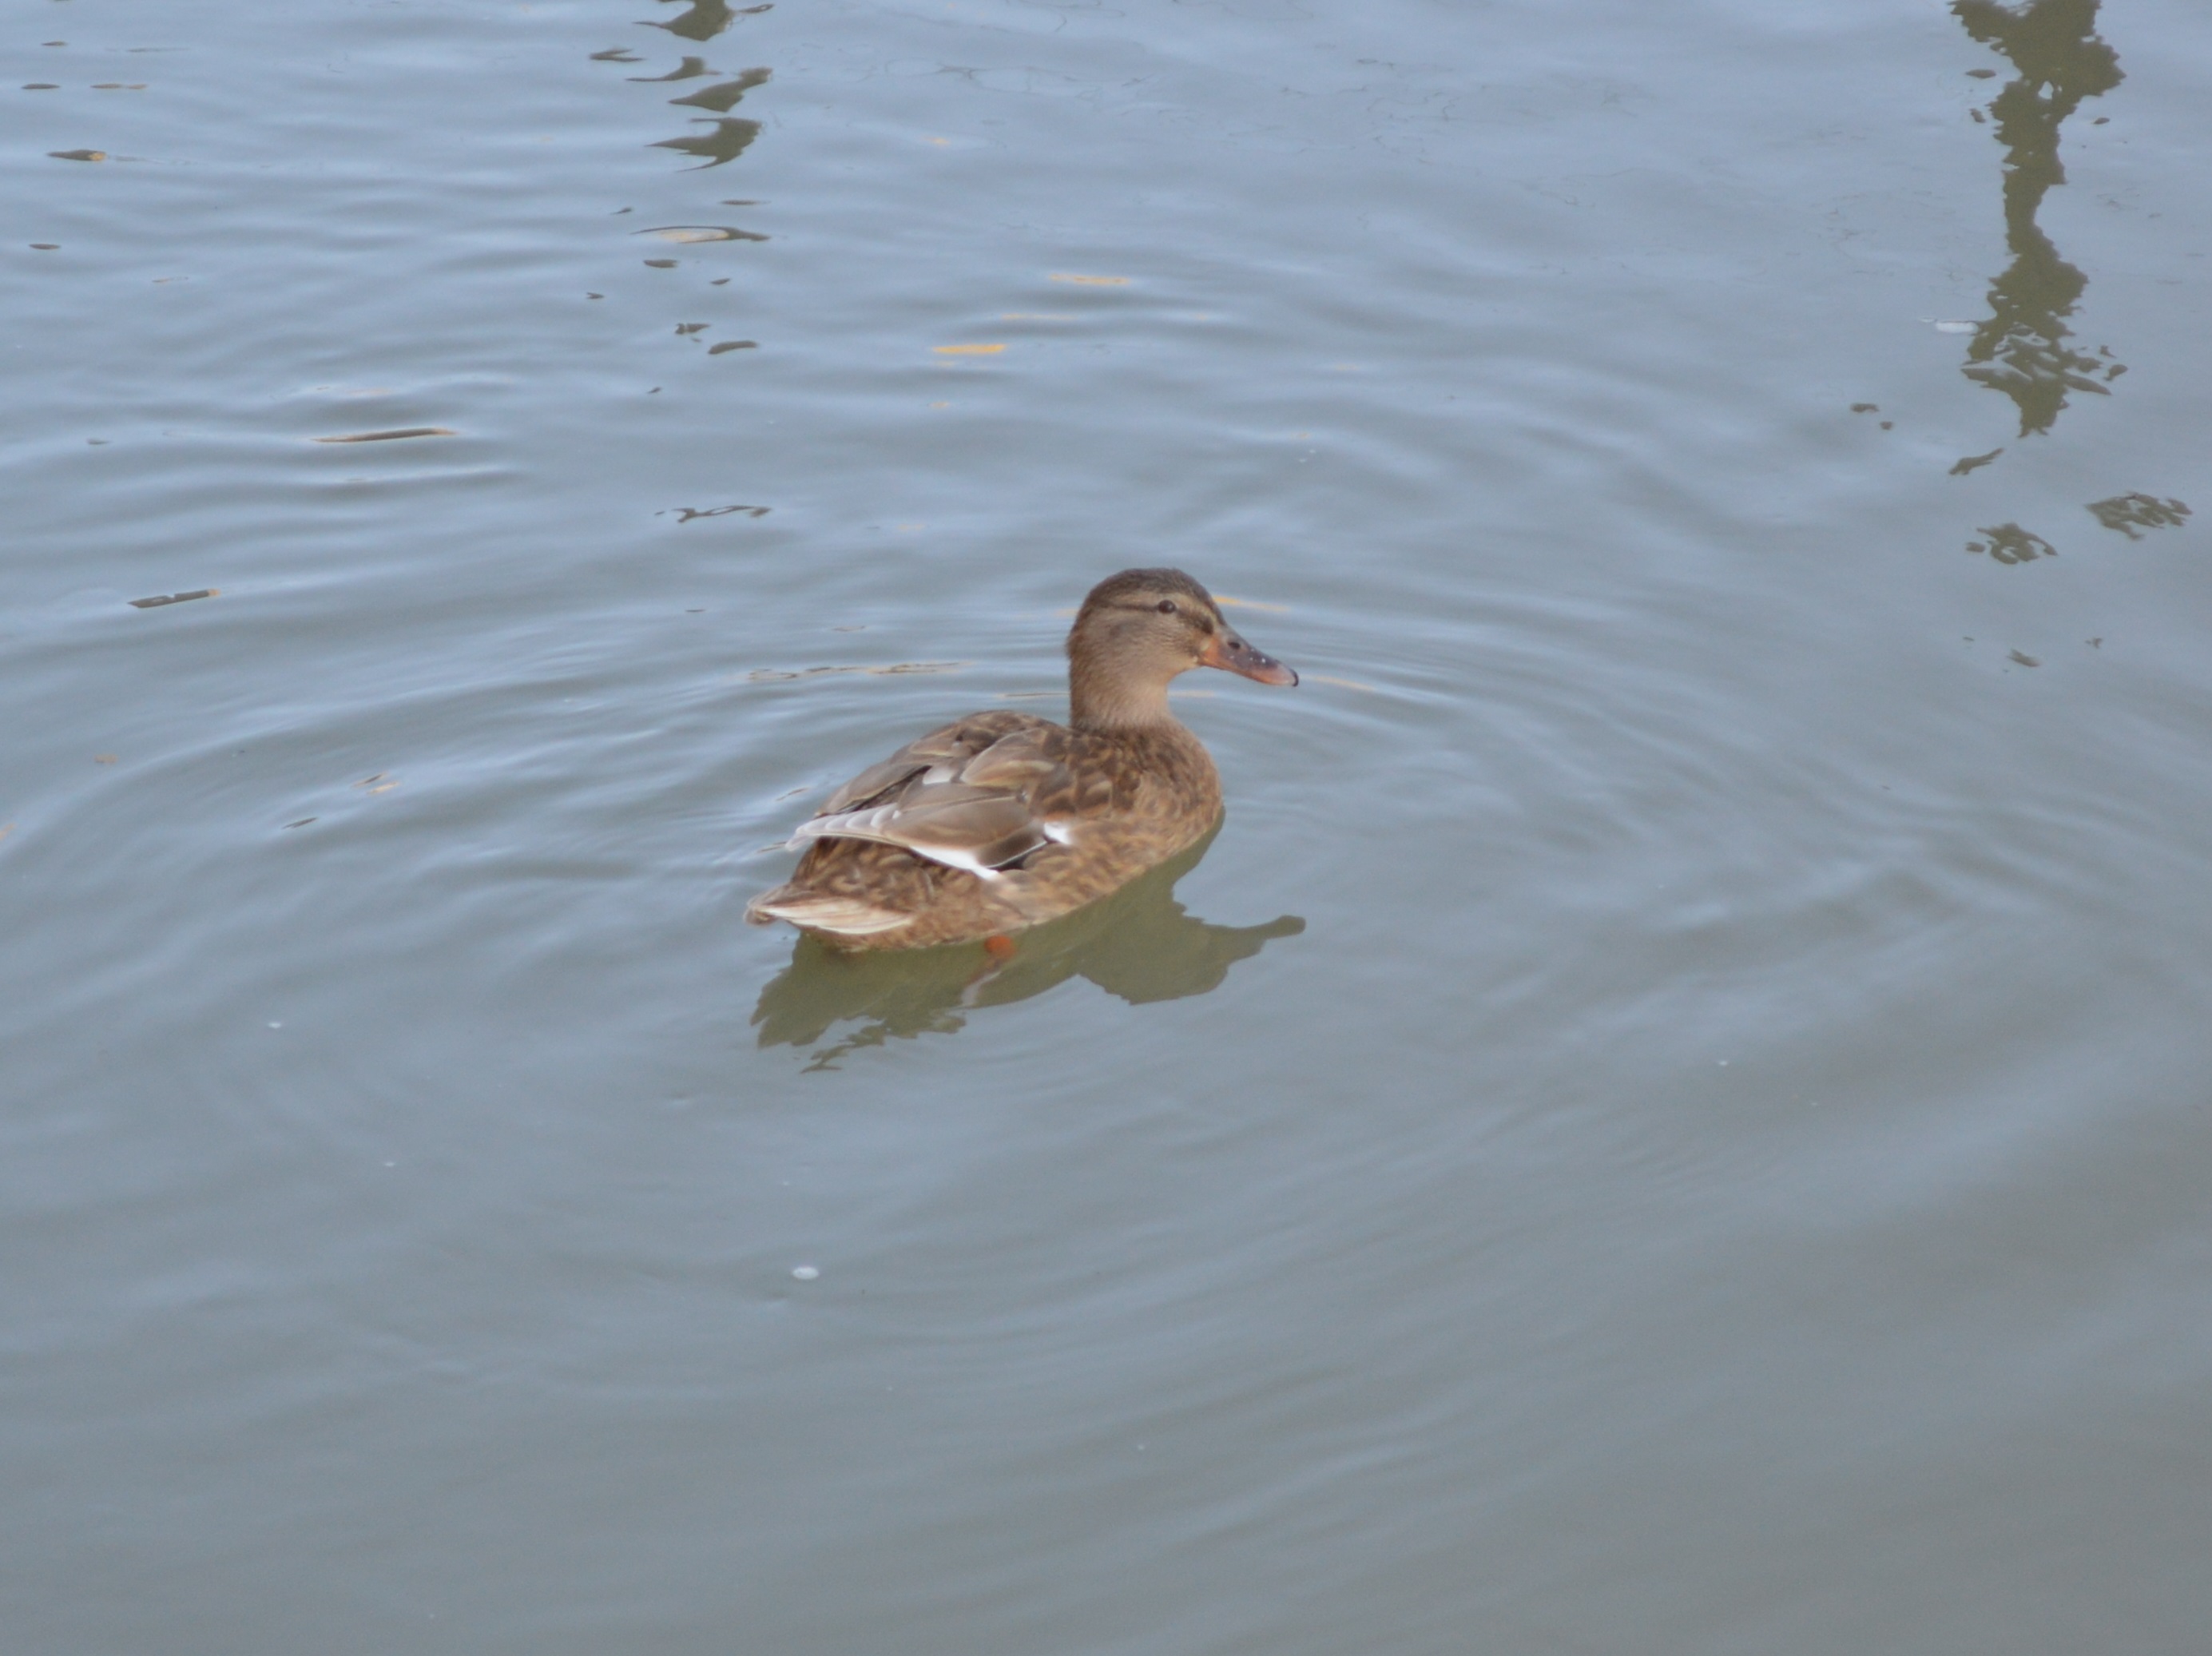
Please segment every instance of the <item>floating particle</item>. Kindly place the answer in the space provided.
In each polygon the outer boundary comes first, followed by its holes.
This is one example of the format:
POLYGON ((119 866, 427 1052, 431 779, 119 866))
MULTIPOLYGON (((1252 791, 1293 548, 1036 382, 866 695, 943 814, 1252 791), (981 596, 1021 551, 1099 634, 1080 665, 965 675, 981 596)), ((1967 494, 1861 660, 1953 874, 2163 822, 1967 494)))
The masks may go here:
POLYGON ((2018 664, 2031 668, 2039 667, 2042 664, 2039 658, 2029 656, 2016 648, 2009 652, 2008 658, 2018 664))
POLYGON ((219 596, 219 589, 210 588, 152 597, 130 601, 131 607, 147 609, 219 596))
POLYGON ((1126 276, 1090 275, 1060 272, 1050 273, 1048 280, 1078 285, 1106 286, 1128 285, 1132 279, 1126 276))
POLYGON ((804 1282, 817 1280, 821 1274, 818 1267, 803 1265, 793 1268, 791 1273, 794 1279, 804 1282))
POLYGON ((1949 476, 1965 476, 1981 467, 1990 464, 2006 451, 2001 447, 1979 456, 1962 457, 1949 470, 1949 476))
POLYGON ((1006 348, 1003 343, 965 343, 939 346, 932 348, 935 354, 951 355, 987 355, 1002 353, 1006 348))
POLYGON ((91 162, 100 162, 109 159, 108 153, 103 150, 93 149, 73 149, 61 151, 47 152, 50 157, 76 161, 91 162))
POLYGON ((283 825, 288 830, 301 828, 318 821, 319 817, 310 816, 283 825))
POLYGON ((659 269, 672 269, 678 267, 679 261, 671 258, 650 258, 642 261, 647 267, 659 269))
POLYGON ((736 514, 746 514, 757 519, 767 515, 771 509, 766 507, 741 504, 732 504, 707 509, 678 508, 679 524, 705 519, 711 519, 736 514))
POLYGON ((319 437, 311 440, 323 444, 349 444, 455 435, 451 428, 431 427, 416 427, 319 437))
POLYGON ((720 342, 709 348, 708 355, 712 355, 740 349, 757 349, 757 342, 749 340, 720 342))

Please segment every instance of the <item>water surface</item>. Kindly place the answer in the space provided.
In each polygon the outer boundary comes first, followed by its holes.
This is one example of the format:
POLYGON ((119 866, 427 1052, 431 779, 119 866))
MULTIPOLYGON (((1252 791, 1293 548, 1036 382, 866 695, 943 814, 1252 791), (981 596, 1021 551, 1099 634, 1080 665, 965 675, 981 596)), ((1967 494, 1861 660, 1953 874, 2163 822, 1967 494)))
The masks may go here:
POLYGON ((1498 1653, 2193 1653, 2212 1620, 2206 852, 2212 849, 2203 401, 2212 367, 2205 126, 2212 17, 2177 0, 1675 7, 1220 0, 1216 3, 167 3, 22 0, 2 31, 9 197, 0 798, 0 1220, 9 1401, 0 1431, 0 1613, 23 1652, 1498 1653), (1186 567, 1306 683, 1285 694, 1207 674, 1177 704, 1221 764, 1231 810, 1209 846, 1017 957, 842 962, 740 917, 790 860, 769 846, 842 777, 966 709, 1056 710, 1066 615, 1094 579, 1134 562, 1186 567))

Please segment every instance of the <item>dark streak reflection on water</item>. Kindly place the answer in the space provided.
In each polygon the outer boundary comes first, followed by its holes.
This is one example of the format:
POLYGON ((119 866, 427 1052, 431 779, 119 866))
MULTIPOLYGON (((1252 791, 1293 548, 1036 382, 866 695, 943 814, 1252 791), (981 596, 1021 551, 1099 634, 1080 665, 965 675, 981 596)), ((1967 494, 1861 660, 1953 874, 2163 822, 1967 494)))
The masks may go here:
POLYGON ((1287 914, 1263 925, 1238 927, 1213 924, 1190 916, 1172 894, 1176 882, 1202 858, 1215 833, 1201 841, 1109 897, 1069 916, 1019 935, 1017 954, 1001 965, 977 944, 908 953, 845 955, 805 937, 797 943, 790 965, 764 987, 751 1018, 761 1046, 814 1046, 837 1023, 860 1020, 861 1028, 812 1052, 809 1070, 835 1068, 837 1059, 891 1039, 958 1032, 974 1010, 1026 1000, 1079 975, 1133 1005, 1206 994, 1220 986, 1235 963, 1257 955, 1268 942, 1301 934, 1306 921, 1287 914))
POLYGON ((2103 527, 2124 533, 2132 541, 2142 538, 2137 530, 2182 525, 2191 514, 2190 507, 2178 499, 2160 499, 2140 493, 2132 493, 2091 503, 2087 508, 2103 527))
MULTIPOLYGON (((713 73, 702 58, 686 55, 677 70, 661 76, 627 77, 632 82, 649 83, 678 82, 702 76, 713 73)), ((626 61, 641 61, 634 58, 626 61)))
POLYGON ((1968 542, 1966 550, 1977 554, 1985 553, 1998 563, 2008 565, 2029 562, 2043 557, 2057 555, 2056 549, 2045 538, 2028 531, 2017 523, 2009 523, 1982 528, 1978 532, 1986 539, 1968 542))
POLYGON ((2122 82, 2117 53, 2095 33, 2100 0, 2036 0, 2018 10, 1986 0, 1954 0, 1952 9, 1973 39, 2004 54, 2019 71, 1989 106, 2006 154, 2002 196, 2007 240, 2014 261, 1987 290, 1993 315, 1977 330, 1962 371, 1968 379, 2008 395, 2019 409, 2021 436, 2050 431, 2072 390, 2106 395, 2106 383, 2126 371, 2106 350, 2093 356, 2071 347, 2067 324, 2087 284, 2082 271, 2062 258, 2036 218, 2046 193, 2066 179, 2059 153, 2061 126, 2086 98, 2099 96, 2122 82))
MULTIPOLYGON (((733 10, 726 0, 692 0, 688 10, 672 20, 647 21, 645 26, 660 28, 684 39, 703 42, 726 31, 738 16, 756 15, 773 9, 770 4, 759 4, 733 10)), ((678 0, 661 0, 661 3, 677 3, 678 0)))
POLYGON ((726 164, 739 156, 760 133, 760 123, 742 117, 714 120, 711 132, 660 141, 650 147, 665 148, 706 158, 698 171, 726 164))
POLYGON ((670 100, 672 105, 696 107, 709 111, 717 115, 725 114, 738 102, 748 91, 768 82, 772 76, 768 68, 757 67, 743 71, 732 80, 713 85, 685 96, 670 100))

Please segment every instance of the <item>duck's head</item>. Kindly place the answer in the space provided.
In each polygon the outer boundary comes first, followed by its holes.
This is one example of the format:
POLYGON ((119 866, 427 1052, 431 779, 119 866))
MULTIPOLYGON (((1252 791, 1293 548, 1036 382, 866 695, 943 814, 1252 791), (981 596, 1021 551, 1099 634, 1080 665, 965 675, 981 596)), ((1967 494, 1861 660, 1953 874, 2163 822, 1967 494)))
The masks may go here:
POLYGON ((1172 568, 1141 568, 1121 571, 1101 582, 1087 595, 1067 638, 1073 721, 1078 728, 1122 727, 1172 721, 1166 703, 1166 688, 1174 677, 1194 667, 1217 667, 1268 685, 1295 686, 1297 672, 1249 645, 1224 619, 1218 603, 1196 579, 1172 568))

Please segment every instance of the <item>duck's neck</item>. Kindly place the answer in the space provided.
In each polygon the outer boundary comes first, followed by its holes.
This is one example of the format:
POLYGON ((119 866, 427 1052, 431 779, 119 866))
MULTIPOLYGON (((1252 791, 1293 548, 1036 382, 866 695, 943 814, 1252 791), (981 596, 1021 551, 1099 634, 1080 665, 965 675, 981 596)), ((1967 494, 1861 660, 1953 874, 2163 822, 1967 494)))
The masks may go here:
POLYGON ((1136 680, 1101 670, 1097 664, 1072 663, 1070 676, 1071 724, 1076 730, 1101 732, 1130 732, 1149 730, 1180 731, 1183 729, 1169 707, 1166 679, 1156 682, 1136 680))

